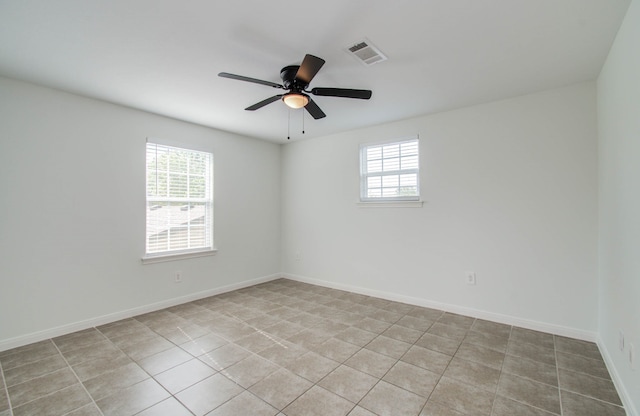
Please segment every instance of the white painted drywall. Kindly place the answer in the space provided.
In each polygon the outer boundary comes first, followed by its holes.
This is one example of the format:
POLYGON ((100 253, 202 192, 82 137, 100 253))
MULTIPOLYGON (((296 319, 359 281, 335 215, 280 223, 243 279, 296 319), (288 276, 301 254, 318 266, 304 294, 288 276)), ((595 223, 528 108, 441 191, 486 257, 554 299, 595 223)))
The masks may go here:
POLYGON ((84 321, 271 275, 279 272, 280 208, 280 146, 45 88, 0 77, 0 343, 13 339, 30 339, 28 335, 84 321), (171 139, 214 151, 214 238, 218 253, 214 256, 164 263, 141 265, 141 258, 144 253, 145 211, 145 141, 148 136, 171 139), (174 284, 173 277, 176 270, 182 271, 183 283, 174 284))
POLYGON ((291 276, 434 302, 560 328, 575 330, 579 336, 595 338, 597 323, 597 184, 596 91, 594 81, 520 97, 295 143, 283 147, 282 162, 282 270, 291 276), (362 208, 357 205, 359 194, 359 144, 402 137, 420 135, 422 208, 362 208), (465 285, 465 271, 477 272, 477 286, 465 285))
POLYGON ((631 416, 640 414, 640 324, 640 1, 633 0, 597 82, 599 146, 599 268, 600 290, 599 336, 608 356, 632 403, 626 403, 631 416), (630 368, 628 357, 630 342, 636 346, 636 371, 630 368), (626 344, 623 352, 618 349, 618 330, 624 331, 626 344))

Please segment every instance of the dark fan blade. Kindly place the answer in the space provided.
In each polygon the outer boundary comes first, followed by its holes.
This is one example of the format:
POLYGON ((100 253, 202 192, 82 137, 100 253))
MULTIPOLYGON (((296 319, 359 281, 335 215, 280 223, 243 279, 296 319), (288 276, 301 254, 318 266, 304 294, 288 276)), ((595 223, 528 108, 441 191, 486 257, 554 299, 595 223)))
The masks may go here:
POLYGON ((307 54, 305 57, 296 74, 295 79, 300 80, 306 86, 308 85, 323 65, 326 62, 322 59, 312 55, 307 54))
POLYGON ((347 98, 370 99, 372 92, 371 90, 345 89, 339 88, 314 88, 310 91, 313 95, 322 96, 344 97, 347 98))
POLYGON ((260 84, 276 88, 285 89, 282 85, 267 81, 257 79, 238 75, 228 73, 224 72, 220 72, 218 76, 231 79, 249 82, 260 84))
POLYGON ((314 119, 318 119, 326 117, 326 115, 310 97, 309 101, 305 108, 314 119))
POLYGON ((248 107, 244 110, 253 111, 254 111, 267 105, 280 99, 283 95, 284 94, 280 94, 266 99, 249 107, 248 107))

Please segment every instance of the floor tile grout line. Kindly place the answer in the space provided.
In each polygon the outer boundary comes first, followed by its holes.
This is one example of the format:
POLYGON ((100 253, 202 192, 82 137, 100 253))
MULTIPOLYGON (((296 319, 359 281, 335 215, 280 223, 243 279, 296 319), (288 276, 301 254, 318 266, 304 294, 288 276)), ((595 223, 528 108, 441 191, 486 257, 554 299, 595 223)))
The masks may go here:
POLYGON ((508 341, 511 337, 511 335, 513 331, 513 326, 510 326, 509 333, 509 335, 507 339, 507 345, 505 349, 505 353, 504 354, 505 356, 500 367, 500 372, 498 380, 498 383, 496 387, 496 392, 495 392, 491 408, 490 415, 492 415, 494 410, 495 406, 498 396, 498 391, 500 386, 500 382, 502 378, 504 366, 504 362, 506 361, 506 357, 508 348, 508 341))
POLYGON ((100 415, 104 416, 103 412, 98 406, 93 397, 88 391, 73 368, 69 363, 66 358, 60 350, 56 343, 51 338, 51 341, 54 346, 66 364, 69 369, 73 374, 76 379, 82 388, 91 400, 95 407, 98 411, 100 415))
POLYGON ((558 366, 557 352, 557 339, 555 335, 553 335, 554 353, 556 371, 556 375, 558 383, 558 395, 560 410, 560 415, 562 416, 564 412, 563 413, 562 398, 562 392, 560 380, 560 370, 558 366))
POLYGON ((13 405, 12 407, 11 399, 9 395, 8 388, 4 373, 3 367, 1 361, 0 364, 0 375, 2 378, 2 380, 4 388, 4 392, 7 398, 7 404, 8 402, 10 416, 13 416, 13 405))

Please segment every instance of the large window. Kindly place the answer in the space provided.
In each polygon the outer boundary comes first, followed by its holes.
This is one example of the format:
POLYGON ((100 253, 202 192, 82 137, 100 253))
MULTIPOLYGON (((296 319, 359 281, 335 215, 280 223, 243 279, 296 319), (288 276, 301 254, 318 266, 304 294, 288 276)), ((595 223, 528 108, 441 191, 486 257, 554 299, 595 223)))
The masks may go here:
POLYGON ((360 154, 361 164, 361 200, 366 202, 385 201, 419 201, 419 147, 417 138, 372 145, 362 145, 360 154))
POLYGON ((211 153, 178 148, 148 142, 146 149, 146 257, 159 257, 169 255, 192 253, 213 250, 213 157, 211 153))

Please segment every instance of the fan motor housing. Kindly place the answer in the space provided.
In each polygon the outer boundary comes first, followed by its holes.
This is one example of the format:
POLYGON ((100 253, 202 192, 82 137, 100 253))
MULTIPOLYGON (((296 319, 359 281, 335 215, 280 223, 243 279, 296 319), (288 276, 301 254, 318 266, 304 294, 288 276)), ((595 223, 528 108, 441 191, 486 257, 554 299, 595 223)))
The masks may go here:
POLYGON ((304 89, 307 85, 300 85, 295 82, 295 77, 300 67, 299 65, 290 65, 292 66, 287 66, 283 68, 280 72, 280 76, 283 82, 284 87, 287 89, 300 90, 304 89))

